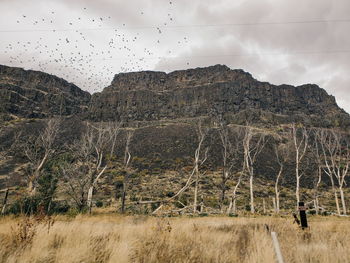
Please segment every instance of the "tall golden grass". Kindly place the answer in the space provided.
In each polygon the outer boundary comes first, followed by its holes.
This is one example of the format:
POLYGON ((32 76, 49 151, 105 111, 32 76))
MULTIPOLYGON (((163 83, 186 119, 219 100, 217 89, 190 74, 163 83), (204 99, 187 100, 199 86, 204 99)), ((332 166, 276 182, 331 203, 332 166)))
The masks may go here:
POLYGON ((350 221, 344 218, 328 217, 313 217, 310 222, 311 228, 307 231, 300 231, 291 218, 258 217, 254 218, 207 217, 199 218, 161 218, 137 216, 128 216, 99 215, 95 216, 78 216, 73 219, 62 217, 56 217, 55 221, 39 220, 32 218, 15 218, 7 217, 0 219, 0 262, 174 262, 276 262, 270 231, 277 232, 285 262, 350 262, 350 221))

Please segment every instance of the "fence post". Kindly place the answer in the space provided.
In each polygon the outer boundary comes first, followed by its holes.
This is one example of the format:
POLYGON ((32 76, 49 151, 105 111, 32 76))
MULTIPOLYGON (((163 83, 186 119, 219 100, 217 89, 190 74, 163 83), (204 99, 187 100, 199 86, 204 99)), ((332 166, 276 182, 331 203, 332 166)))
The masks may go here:
POLYGON ((276 232, 271 232, 271 234, 273 242, 275 252, 277 260, 277 263, 284 263, 278 240, 276 232))
POLYGON ((304 204, 304 202, 299 202, 299 206, 298 209, 300 213, 300 217, 301 227, 303 229, 308 228, 307 218, 306 213, 306 208, 304 204))

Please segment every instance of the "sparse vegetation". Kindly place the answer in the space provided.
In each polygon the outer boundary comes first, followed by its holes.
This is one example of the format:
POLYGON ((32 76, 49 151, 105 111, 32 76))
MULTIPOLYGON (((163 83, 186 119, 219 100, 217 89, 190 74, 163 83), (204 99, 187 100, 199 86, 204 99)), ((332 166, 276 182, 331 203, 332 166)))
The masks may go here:
POLYGON ((317 216, 311 217, 311 228, 307 231, 300 231, 293 222, 292 218, 270 217, 249 218, 233 217, 159 218, 140 216, 121 217, 114 215, 100 215, 78 216, 73 219, 61 216, 56 218, 48 223, 47 219, 38 219, 31 217, 23 217, 17 218, 5 217, 0 220, 0 262, 130 262, 276 262, 270 234, 268 230, 277 232, 283 255, 286 262, 350 262, 350 257, 348 250, 350 243, 350 220, 333 217, 325 217, 317 216))
MULTIPOLYGON (((275 258, 270 232, 275 231, 278 235, 286 262, 346 262, 350 260, 347 248, 350 244, 349 231, 350 224, 346 217, 335 217, 333 211, 346 216, 346 205, 349 188, 345 187, 349 169, 349 138, 347 133, 330 129, 307 128, 299 124, 293 124, 279 134, 265 128, 235 125, 216 127, 201 122, 193 128, 197 133, 192 142, 192 156, 173 160, 171 165, 159 155, 149 158, 140 157, 135 149, 137 129, 123 126, 119 123, 87 123, 79 137, 60 145, 50 142, 46 151, 44 138, 31 145, 31 154, 27 154, 23 166, 28 175, 29 191, 25 191, 26 183, 4 191, 2 209, 6 215, 0 218, 0 262, 273 262, 275 258), (295 200, 305 200, 311 216, 311 229, 302 232, 287 214, 295 208, 295 200), (216 167, 211 159, 216 146, 222 154, 217 156, 216 167), (261 176, 262 170, 271 172, 271 177, 261 176), (287 172, 294 181, 287 182, 287 172), (338 192, 341 198, 342 212, 338 199, 338 192), (307 176, 311 180, 311 184, 304 180, 307 176), (9 203, 7 196, 10 191, 9 203)), ((17 151, 2 157, 15 158, 22 154, 17 151)), ((38 133, 39 137, 49 128, 47 123, 38 133)), ((55 138, 61 135, 60 126, 55 127, 55 138)), ((29 138, 23 137, 24 149, 30 147, 24 142, 29 138)))

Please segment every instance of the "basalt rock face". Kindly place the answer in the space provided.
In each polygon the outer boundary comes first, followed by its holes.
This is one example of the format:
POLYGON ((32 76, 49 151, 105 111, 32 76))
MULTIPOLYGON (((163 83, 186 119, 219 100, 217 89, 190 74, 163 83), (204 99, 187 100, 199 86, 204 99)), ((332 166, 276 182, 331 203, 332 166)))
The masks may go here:
POLYGON ((37 71, 25 70, 18 68, 4 66, 0 65, 0 113, 8 117, 43 118, 55 115, 61 115, 65 116, 79 114, 86 111, 91 95, 87 92, 85 92, 76 86, 58 77, 37 71))
POLYGON ((112 81, 111 86, 106 88, 105 92, 120 90, 126 91, 135 90, 149 90, 157 92, 158 91, 169 91, 181 88, 190 88, 196 86, 205 86, 214 83, 243 80, 248 78, 252 78, 250 74, 240 70, 232 70, 226 66, 219 65, 204 68, 200 68, 176 71, 170 73, 149 71, 126 73, 117 74, 112 81))
POLYGON ((271 122, 275 124, 295 121, 317 126, 349 126, 350 122, 349 115, 338 107, 333 96, 328 95, 326 91, 315 85, 310 84, 299 86, 281 85, 277 86, 264 82, 259 82, 250 75, 242 70, 232 70, 225 66, 217 65, 211 67, 177 71, 171 73, 144 71, 146 72, 124 73, 116 75, 110 86, 106 88, 100 93, 94 94, 89 112, 90 118, 97 121, 102 120, 124 119, 130 121, 145 121, 210 116, 214 114, 225 114, 233 123, 244 123, 249 117, 251 122, 271 122))
POLYGON ((350 118, 348 114, 338 107, 333 96, 328 95, 325 90, 310 84, 299 86, 282 85, 278 86, 256 80, 248 73, 241 70, 233 70, 223 65, 176 71, 169 73, 148 71, 117 74, 109 87, 105 88, 102 92, 91 95, 72 84, 60 78, 45 73, 0 65, 0 116, 7 118, 44 118, 54 115, 73 116, 94 121, 124 120, 128 122, 147 122, 165 120, 179 120, 187 118, 210 117, 217 114, 224 115, 230 123, 243 124, 247 122, 265 125, 274 125, 293 122, 301 122, 311 126, 331 127, 333 126, 350 127, 350 118))

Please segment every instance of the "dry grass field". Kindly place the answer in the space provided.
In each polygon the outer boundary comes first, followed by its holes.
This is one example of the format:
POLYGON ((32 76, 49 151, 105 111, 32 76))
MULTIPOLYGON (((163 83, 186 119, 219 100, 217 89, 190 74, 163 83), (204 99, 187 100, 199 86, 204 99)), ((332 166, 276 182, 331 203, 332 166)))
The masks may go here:
POLYGON ((310 217, 310 231, 300 231, 291 218, 263 217, 246 217, 242 218, 218 217, 174 218, 161 218, 138 216, 124 216, 108 215, 80 216, 73 218, 59 216, 52 219, 54 220, 4 217, 0 219, 0 262, 153 262, 275 262, 275 258, 271 236, 266 226, 271 230, 277 232, 285 262, 350 262, 350 220, 346 218, 328 217, 310 217))

